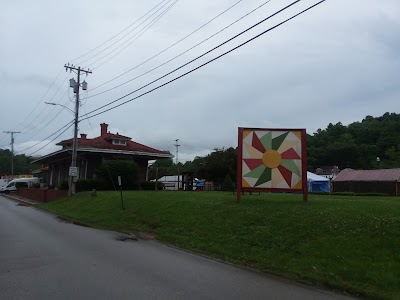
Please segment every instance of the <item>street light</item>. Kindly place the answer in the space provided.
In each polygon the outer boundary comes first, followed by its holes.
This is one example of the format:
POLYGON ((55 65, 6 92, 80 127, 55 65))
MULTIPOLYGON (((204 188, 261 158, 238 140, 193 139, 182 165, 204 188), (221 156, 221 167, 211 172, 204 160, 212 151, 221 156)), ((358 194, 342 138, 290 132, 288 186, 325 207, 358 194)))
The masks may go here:
POLYGON ((379 170, 380 162, 380 157, 377 157, 376 160, 377 162, 378 168, 379 170))
POLYGON ((68 110, 73 114, 75 114, 73 110, 68 107, 64 105, 50 102, 43 102, 46 104, 56 106, 60 106, 68 110))

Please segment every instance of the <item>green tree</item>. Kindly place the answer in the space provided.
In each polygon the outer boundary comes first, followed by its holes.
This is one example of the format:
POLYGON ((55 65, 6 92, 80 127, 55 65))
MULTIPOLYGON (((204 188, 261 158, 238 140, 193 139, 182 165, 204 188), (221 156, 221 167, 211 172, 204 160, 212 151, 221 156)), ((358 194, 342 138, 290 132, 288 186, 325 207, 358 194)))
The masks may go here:
POLYGON ((232 178, 236 178, 237 168, 237 150, 231 147, 227 149, 214 149, 214 152, 205 157, 205 163, 204 170, 206 179, 210 180, 217 184, 223 184, 224 178, 228 175, 232 178))
POLYGON ((121 176, 122 180, 122 185, 121 185, 123 189, 138 189, 138 165, 134 161, 122 160, 111 160, 109 161, 105 161, 100 167, 96 169, 96 174, 99 180, 105 184, 105 189, 111 189, 118 188, 118 176, 121 176))
POLYGON ((308 169, 313 170, 322 166, 330 166, 337 165, 342 169, 347 167, 369 169, 378 167, 376 159, 379 156, 381 160, 380 167, 400 167, 398 155, 400 148, 400 114, 390 113, 386 113, 380 117, 367 116, 360 122, 355 122, 345 126, 339 122, 335 125, 329 124, 325 130, 318 129, 314 134, 307 137, 308 155, 308 169))
POLYGON ((222 185, 221 189, 224 191, 231 191, 233 190, 235 185, 234 184, 233 180, 232 179, 229 175, 226 175, 222 183, 222 185))
MULTIPOLYGON (((14 174, 30 174, 32 169, 36 169, 40 167, 40 165, 32 165, 31 163, 34 159, 35 158, 31 157, 21 154, 19 155, 14 156, 14 174)), ((7 174, 7 175, 11 174, 11 151, 7 149, 0 149, 0 174, 7 174)))

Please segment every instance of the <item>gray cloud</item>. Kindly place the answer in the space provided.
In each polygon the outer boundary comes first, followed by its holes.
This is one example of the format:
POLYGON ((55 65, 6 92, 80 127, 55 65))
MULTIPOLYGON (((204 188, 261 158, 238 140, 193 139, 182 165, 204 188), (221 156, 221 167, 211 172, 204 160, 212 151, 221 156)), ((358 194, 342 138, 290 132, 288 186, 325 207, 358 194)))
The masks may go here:
MULTIPOLYGON (((399 65, 399 25, 400 3, 395 0, 382 1, 374 0, 338 0, 326 2, 317 8, 219 60, 155 92, 88 121, 80 122, 80 131, 96 137, 101 122, 110 123, 110 129, 129 136, 141 143, 175 153, 174 140, 180 138, 181 160, 192 159, 197 155, 205 155, 215 147, 235 147, 237 142, 237 127, 282 127, 305 128, 311 133, 332 123, 341 122, 345 124, 359 120, 368 115, 379 116, 386 112, 398 112, 400 89, 397 81, 399 65)), ((1 27, 14 29, 0 31, 0 37, 6 46, 0 48, 0 66, 2 99, 11 99, 13 105, 0 110, 0 130, 32 131, 16 137, 21 145, 33 145, 33 140, 43 139, 72 119, 66 110, 52 108, 38 102, 65 63, 95 47, 142 15, 159 1, 116 1, 112 3, 74 0, 67 3, 62 3, 40 0, 39 2, 21 1, 6 4, 0 13, 1 27), (42 128, 55 113, 59 113, 53 122, 42 128), (34 131, 31 126, 23 128, 28 124, 38 125, 34 131), (36 111, 28 117, 34 107, 36 111)), ((90 89, 126 71, 165 48, 203 24, 236 1, 207 1, 195 2, 179 1, 175 7, 135 43, 86 78, 90 89)), ((248 18, 237 24, 222 34, 167 65, 141 78, 103 95, 83 100, 81 110, 83 114, 115 99, 162 75, 254 23, 290 1, 273 1, 248 18)), ((89 93, 91 95, 130 79, 166 61, 227 25, 264 1, 244 1, 225 15, 190 38, 151 61, 107 85, 89 93)), ((233 42, 193 64, 194 67, 244 41, 311 3, 306 1, 233 42)), ((73 107, 67 96, 62 97, 69 85, 61 80, 74 76, 63 72, 43 101, 49 101, 59 86, 63 87, 52 101, 73 107)), ((57 149, 53 144, 37 153, 44 154, 57 149)), ((9 136, 0 133, 0 145, 8 143, 9 136)), ((70 137, 72 132, 71 128, 55 141, 70 137)), ((189 66, 175 75, 182 74, 189 66)))

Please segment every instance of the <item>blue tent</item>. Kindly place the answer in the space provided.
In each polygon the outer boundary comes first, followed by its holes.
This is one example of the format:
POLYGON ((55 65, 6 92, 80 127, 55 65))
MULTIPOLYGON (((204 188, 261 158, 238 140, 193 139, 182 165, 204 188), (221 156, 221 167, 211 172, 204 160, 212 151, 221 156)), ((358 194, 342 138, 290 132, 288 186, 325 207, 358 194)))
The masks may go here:
POLYGON ((307 172, 307 181, 308 191, 311 192, 324 192, 329 193, 330 191, 330 180, 322 176, 309 172, 307 172))

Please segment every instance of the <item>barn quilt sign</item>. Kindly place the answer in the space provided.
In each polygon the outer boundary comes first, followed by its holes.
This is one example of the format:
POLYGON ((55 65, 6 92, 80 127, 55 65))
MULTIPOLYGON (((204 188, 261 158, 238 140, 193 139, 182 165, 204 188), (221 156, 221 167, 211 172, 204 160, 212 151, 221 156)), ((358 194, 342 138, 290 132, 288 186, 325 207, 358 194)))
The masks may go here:
POLYGON ((306 129, 273 129, 251 128, 238 128, 238 164, 237 187, 237 198, 240 202, 240 196, 242 191, 259 191, 282 192, 302 192, 304 201, 307 201, 306 137, 306 129))

